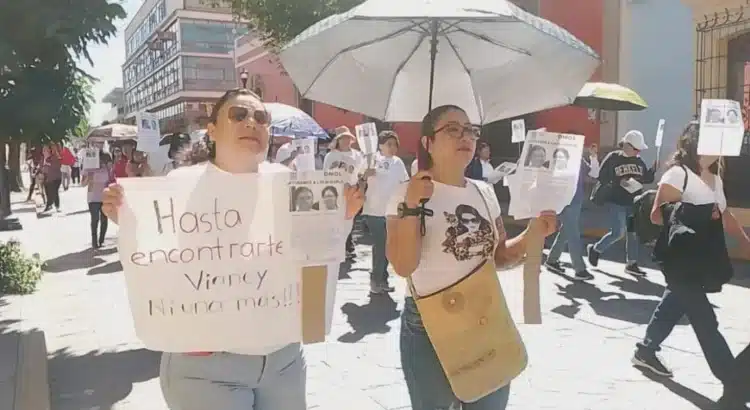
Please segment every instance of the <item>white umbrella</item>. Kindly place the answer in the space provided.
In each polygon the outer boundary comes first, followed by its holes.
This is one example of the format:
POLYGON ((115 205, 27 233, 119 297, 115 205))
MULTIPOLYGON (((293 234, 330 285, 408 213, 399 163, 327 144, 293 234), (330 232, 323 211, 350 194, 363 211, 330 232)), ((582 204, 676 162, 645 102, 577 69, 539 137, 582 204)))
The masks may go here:
POLYGON ((280 53, 281 61, 304 97, 388 121, 420 121, 430 107, 453 103, 465 109, 474 123, 486 123, 571 103, 599 64, 598 56, 592 49, 555 24, 526 12, 506 0, 369 0, 347 12, 332 16, 313 25, 290 42, 280 53))

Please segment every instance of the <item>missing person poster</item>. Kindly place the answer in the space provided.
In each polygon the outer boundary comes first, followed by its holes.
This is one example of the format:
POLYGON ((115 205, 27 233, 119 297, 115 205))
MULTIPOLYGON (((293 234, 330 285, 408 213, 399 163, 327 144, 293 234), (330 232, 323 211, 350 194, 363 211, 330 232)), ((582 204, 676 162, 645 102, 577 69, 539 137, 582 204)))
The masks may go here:
POLYGON ((742 148, 745 128, 740 103, 732 100, 712 99, 705 99, 701 101, 700 135, 697 150, 698 155, 733 156, 739 156, 742 148))

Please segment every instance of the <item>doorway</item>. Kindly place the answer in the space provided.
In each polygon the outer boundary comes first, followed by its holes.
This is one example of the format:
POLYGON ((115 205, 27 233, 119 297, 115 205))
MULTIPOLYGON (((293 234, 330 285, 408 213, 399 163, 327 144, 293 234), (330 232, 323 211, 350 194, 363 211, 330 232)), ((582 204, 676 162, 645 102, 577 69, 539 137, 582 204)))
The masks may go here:
POLYGON ((742 109, 745 131, 740 156, 725 158, 726 169, 723 175, 724 184, 728 202, 732 206, 745 208, 750 206, 750 191, 748 184, 748 179, 750 167, 750 124, 748 117, 750 106, 750 32, 729 40, 728 44, 727 63, 727 98, 739 101, 742 109))

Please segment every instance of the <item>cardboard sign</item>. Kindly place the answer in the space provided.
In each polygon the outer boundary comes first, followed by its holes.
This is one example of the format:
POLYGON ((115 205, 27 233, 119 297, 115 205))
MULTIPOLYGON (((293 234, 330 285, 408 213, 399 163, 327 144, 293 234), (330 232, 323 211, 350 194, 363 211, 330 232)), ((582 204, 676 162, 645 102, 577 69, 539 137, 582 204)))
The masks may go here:
MULTIPOLYGON (((295 342, 322 340, 330 327, 337 272, 326 265, 304 266, 304 252, 293 245, 292 214, 287 208, 276 204, 289 202, 291 173, 227 174, 205 165, 177 170, 171 177, 131 178, 121 180, 126 201, 120 209, 119 247, 136 334, 148 349, 169 352, 211 351, 258 351, 295 342)), ((340 225, 348 222, 337 214, 321 213, 340 225)))

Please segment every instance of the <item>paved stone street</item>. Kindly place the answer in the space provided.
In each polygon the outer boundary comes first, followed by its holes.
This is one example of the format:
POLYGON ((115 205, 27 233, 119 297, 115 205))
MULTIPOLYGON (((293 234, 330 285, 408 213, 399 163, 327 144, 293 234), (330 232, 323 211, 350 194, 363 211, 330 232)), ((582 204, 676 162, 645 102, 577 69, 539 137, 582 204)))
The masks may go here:
MULTIPOLYGON (((114 245, 117 228, 111 227, 106 248, 95 253, 89 249, 88 216, 83 188, 73 188, 61 196, 65 212, 41 219, 26 211, 18 213, 25 230, 0 234, 0 240, 19 237, 30 252, 38 252, 47 260, 46 275, 37 293, 27 297, 7 297, 0 299, 0 319, 8 331, 38 328, 45 330, 49 355, 49 375, 53 410, 167 410, 161 396, 158 379, 158 353, 146 351, 134 336, 122 272, 114 245)), ((661 275, 651 270, 648 279, 635 279, 622 273, 623 264, 604 260, 593 284, 579 284, 548 273, 542 273, 543 326, 520 326, 532 360, 529 369, 513 384, 510 409, 578 410, 712 409, 713 400, 721 394, 720 386, 711 376, 691 329, 683 323, 668 340, 664 355, 676 372, 675 380, 651 380, 630 366, 631 353, 662 291, 661 275)), ((394 279, 398 291, 390 297, 368 298, 368 266, 369 246, 359 245, 357 263, 341 271, 333 329, 327 343, 308 347, 310 409, 396 410, 410 408, 398 358, 399 313, 403 297, 403 282, 394 279)), ((722 294, 712 296, 726 337, 737 351, 750 340, 750 324, 745 313, 750 299, 750 278, 745 267, 733 285, 727 286, 722 294)), ((503 284, 516 318, 520 320, 522 286, 521 269, 501 272, 503 284)))

